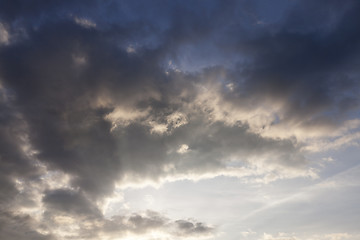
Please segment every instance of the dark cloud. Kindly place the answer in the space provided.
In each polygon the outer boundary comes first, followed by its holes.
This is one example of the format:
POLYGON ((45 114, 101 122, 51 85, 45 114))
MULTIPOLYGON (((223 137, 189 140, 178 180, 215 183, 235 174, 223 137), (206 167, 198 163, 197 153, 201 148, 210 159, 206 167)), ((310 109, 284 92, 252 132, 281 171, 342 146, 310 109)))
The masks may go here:
MULTIPOLYGON (((172 221, 157 213, 136 214, 105 219, 97 205, 103 198, 112 194, 116 183, 125 184, 129 181, 145 182, 184 177, 226 175, 229 169, 256 171, 255 177, 265 177, 271 173, 283 178, 314 175, 302 148, 306 143, 306 135, 325 138, 341 130, 350 128, 346 120, 354 118, 354 111, 359 109, 358 65, 359 61, 359 4, 354 0, 341 5, 339 1, 294 1, 290 5, 278 0, 278 15, 264 11, 262 1, 208 1, 204 2, 182 1, 110 1, 106 3, 99 1, 23 1, 19 0, 0 2, 0 32, 9 35, 1 39, 0 55, 0 153, 1 207, 35 207, 43 204, 46 209, 44 217, 50 220, 52 228, 65 219, 55 217, 65 215, 71 219, 86 219, 93 230, 88 232, 85 222, 80 228, 82 237, 92 239, 105 232, 125 231, 143 233, 150 229, 173 228, 175 233, 184 236, 210 233, 213 229, 204 224, 188 220, 172 221), (69 176, 69 186, 59 186, 47 182, 55 172, 69 176), (44 194, 42 201, 35 197, 39 194, 44 194)), ((10 222, 17 218, 24 222, 22 231, 33 231, 34 238, 46 237, 35 231, 26 218, 7 213, 2 221, 10 222)), ((9 238, 22 239, 22 233, 8 232, 9 238)), ((251 176, 251 173, 233 174, 228 175, 251 176)))
POLYGON ((123 232, 130 232, 134 234, 140 234, 145 233, 152 230, 160 230, 174 237, 179 236, 186 236, 191 237, 202 236, 206 236, 214 233, 215 228, 194 220, 177 220, 173 221, 160 214, 156 212, 150 211, 140 214, 134 214, 130 216, 114 216, 111 220, 107 220, 104 226, 104 231, 113 234, 123 232))
POLYGON ((176 224, 178 229, 178 233, 181 235, 195 235, 199 234, 200 235, 210 233, 214 230, 212 227, 207 226, 200 222, 194 222, 187 220, 178 220, 174 222, 176 224))
MULTIPOLYGON (((68 14, 75 12, 80 13, 81 9, 89 5, 84 5, 85 1, 77 1, 72 3, 68 2, 68 3, 61 1, 56 0, 54 1, 34 0, 28 1, 20 0, 10 1, 4 0, 6 1, 1 1, 0 6, 1 11, 0 14, 0 18, 10 21, 23 20, 28 21, 31 19, 38 23, 42 20, 49 20, 48 18, 52 15, 53 18, 64 17, 68 14)), ((97 4, 95 3, 97 2, 92 0, 87 2, 91 5, 97 4)))
POLYGON ((249 43, 244 45, 252 50, 254 61, 250 66, 240 67, 246 80, 245 85, 240 84, 239 88, 245 87, 246 96, 255 96, 261 98, 270 96, 271 98, 280 99, 289 103, 285 113, 287 118, 306 121, 308 119, 315 120, 331 111, 337 112, 354 110, 352 108, 344 109, 343 102, 352 101, 351 107, 358 106, 358 71, 356 67, 359 60, 358 56, 359 50, 359 34, 356 30, 358 21, 358 5, 351 1, 346 4, 347 11, 341 15, 336 15, 339 1, 321 3, 326 7, 326 13, 321 12, 329 18, 334 16, 334 21, 330 30, 324 32, 319 30, 330 21, 318 22, 318 12, 309 9, 316 9, 312 3, 307 4, 299 3, 300 8, 295 8, 287 18, 285 23, 277 33, 265 32, 249 43), (298 25, 290 21, 295 20, 300 23, 306 23, 306 26, 298 25))
MULTIPOLYGON (((31 142, 40 152, 38 158, 78 177, 75 181, 89 192, 108 192, 112 187, 112 182, 120 168, 120 162, 116 152, 116 144, 113 137, 110 133, 111 124, 103 118, 111 109, 100 107, 92 107, 91 104, 95 104, 103 89, 120 88, 134 89, 131 85, 137 85, 135 79, 141 77, 132 75, 147 74, 143 72, 138 74, 125 66, 131 66, 125 59, 131 60, 122 52, 118 50, 119 55, 113 55, 110 48, 101 50, 94 46, 101 45, 96 39, 98 34, 69 23, 53 28, 47 28, 39 33, 34 35, 33 44, 13 47, 9 48, 3 63, 4 78, 9 80, 7 87, 16 91, 16 100, 29 126, 31 142), (78 69, 75 62, 76 54, 85 55, 88 66, 84 66, 85 69, 78 69), (64 38, 58 46, 58 37, 64 38), (134 81, 127 81, 129 77, 134 81), (123 69, 117 69, 117 65, 123 69)), ((127 98, 121 94, 121 98, 127 98)))
POLYGON ((56 239, 54 236, 42 234, 35 230, 35 223, 33 219, 28 215, 15 215, 11 212, 1 211, 0 218, 0 236, 2 239, 15 240, 21 240, 25 239, 34 240, 49 240, 56 239))
MULTIPOLYGON (((217 20, 227 12, 232 12, 227 17, 234 21, 226 31, 232 31, 238 22, 256 9, 248 5, 239 5, 232 2, 229 6, 237 6, 232 11, 224 4, 212 3, 202 10, 207 18, 200 18, 197 12, 201 6, 181 6, 175 14, 163 14, 160 18, 169 18, 156 48, 140 47, 135 53, 127 52, 123 46, 114 45, 115 39, 123 43, 130 40, 134 41, 131 28, 109 28, 99 29, 85 28, 68 19, 59 19, 55 22, 44 23, 37 29, 28 29, 28 38, 4 48, 1 55, 1 73, 5 88, 13 91, 16 99, 14 107, 18 109, 28 127, 30 142, 39 153, 37 157, 51 168, 61 170, 73 176, 72 184, 95 196, 111 193, 115 180, 120 179, 128 171, 151 178, 157 178, 162 175, 168 151, 185 142, 193 151, 188 155, 199 160, 194 163, 186 157, 174 157, 174 163, 178 170, 196 168, 211 169, 225 166, 224 159, 237 158, 244 160, 254 154, 276 153, 277 164, 281 166, 304 166, 305 160, 293 145, 293 141, 263 138, 247 130, 248 119, 238 119, 240 128, 217 124, 208 126, 194 122, 175 130, 168 119, 171 114, 180 110, 192 121, 207 121, 205 117, 199 119, 183 107, 195 101, 199 93, 193 86, 224 81, 234 83, 235 92, 220 90, 216 93, 223 101, 214 104, 230 103, 233 109, 257 107, 268 98, 277 99, 285 103, 282 121, 303 121, 302 125, 323 124, 329 121, 322 118, 338 104, 336 111, 346 112, 345 107, 351 108, 357 106, 353 77, 345 74, 345 67, 352 67, 348 63, 356 54, 357 44, 356 26, 343 28, 356 20, 353 8, 343 16, 339 16, 335 27, 329 32, 320 34, 314 30, 291 31, 292 25, 279 23, 279 30, 272 34, 265 28, 255 26, 253 30, 239 27, 235 35, 217 39, 213 36, 223 33, 217 20), (208 37, 216 48, 222 49, 222 42, 232 38, 237 39, 236 53, 242 54, 242 49, 247 49, 243 54, 250 59, 246 65, 238 64, 240 70, 232 70, 222 67, 205 69, 202 73, 177 73, 172 70, 165 73, 164 62, 170 55, 181 62, 179 51, 184 44, 196 45, 208 37), (144 111, 150 107, 150 116, 117 131, 111 132, 112 126, 106 116, 120 106, 144 111), (151 121, 157 125, 166 123, 166 130, 172 133, 161 136, 150 134, 154 126, 146 125, 151 121), (237 11, 242 13, 240 18, 233 18, 237 11), (190 138, 191 133, 199 132, 195 139, 190 138), (225 81, 218 72, 225 72, 225 81), (250 34, 244 39, 242 33, 250 34), (211 17, 215 17, 213 21, 207 21, 211 17)), ((167 7, 171 9, 182 4, 154 6, 160 12, 167 7)), ((213 106, 203 106, 206 114, 214 114, 213 106)), ((292 11, 286 18, 293 19, 299 15, 292 11)), ((28 12, 36 12, 38 4, 28 12)), ((43 5, 42 11, 47 11, 49 6, 43 5)), ((140 6, 128 6, 134 10, 140 6)))
POLYGON ((78 192, 73 191, 64 189, 57 189, 59 190, 54 190, 46 192, 42 202, 45 204, 48 211, 57 211, 62 212, 68 214, 73 214, 81 216, 96 217, 100 217, 101 214, 97 207, 82 194, 78 192))
MULTIPOLYGON (((79 239, 83 238, 90 239, 97 239, 100 237, 123 237, 135 235, 140 236, 147 236, 147 234, 155 231, 161 233, 167 237, 179 237, 177 236, 190 237, 209 236, 214 233, 215 228, 204 223, 193 220, 172 220, 157 212, 148 210, 148 211, 141 213, 134 213, 130 215, 115 215, 110 218, 99 217, 95 218, 87 217, 83 215, 84 211, 80 214, 65 215, 53 212, 51 217, 46 218, 46 222, 44 228, 55 230, 60 233, 60 237, 65 239, 70 238, 79 239)), ((55 209, 48 207, 48 211, 52 211, 55 209)))
POLYGON ((110 220, 106 221, 106 223, 104 227, 105 231, 111 232, 122 231, 130 231, 134 233, 143 233, 149 230, 159 229, 164 227, 170 220, 156 212, 148 211, 144 214, 134 214, 130 216, 115 216, 110 220))
POLYGON ((0 162, 1 166, 0 171, 1 185, 0 202, 3 204, 8 203, 17 195, 18 191, 15 186, 14 182, 17 177, 26 180, 34 180, 38 178, 41 173, 34 164, 31 155, 31 153, 27 152, 26 148, 30 149, 28 139, 26 122, 22 119, 21 114, 14 109, 12 96, 11 92, 7 92, 3 88, 0 91, 1 96, 0 103, 0 162))

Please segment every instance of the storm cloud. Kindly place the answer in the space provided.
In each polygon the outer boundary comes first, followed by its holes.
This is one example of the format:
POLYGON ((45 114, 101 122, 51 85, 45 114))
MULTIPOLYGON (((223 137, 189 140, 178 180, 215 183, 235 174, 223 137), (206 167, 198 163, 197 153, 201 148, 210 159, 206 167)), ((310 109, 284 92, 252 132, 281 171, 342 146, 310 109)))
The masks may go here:
POLYGON ((215 228, 194 220, 172 220, 158 213, 149 211, 144 214, 105 216, 102 208, 106 199, 114 195, 116 189, 131 186, 144 186, 187 179, 197 180, 223 176, 236 177, 248 182, 267 183, 281 179, 307 178, 317 179, 319 170, 306 154, 359 144, 359 36, 359 4, 355 1, 318 1, 314 3, 310 1, 276 1, 279 8, 266 11, 262 1, 209 1, 205 2, 181 1, 79 1, 68 3, 61 1, 18 1, 0 2, 0 177, 1 181, 0 210, 7 209, 0 221, 5 226, 0 234, 6 239, 21 239, 30 231, 30 239, 98 239, 110 235, 142 234, 156 229, 164 233, 185 238, 195 236, 211 236, 215 228), (70 229, 56 229, 65 222, 76 223, 76 219, 85 221, 68 235, 60 235, 70 229), (9 228, 9 224, 15 221, 21 225, 16 233, 9 228))

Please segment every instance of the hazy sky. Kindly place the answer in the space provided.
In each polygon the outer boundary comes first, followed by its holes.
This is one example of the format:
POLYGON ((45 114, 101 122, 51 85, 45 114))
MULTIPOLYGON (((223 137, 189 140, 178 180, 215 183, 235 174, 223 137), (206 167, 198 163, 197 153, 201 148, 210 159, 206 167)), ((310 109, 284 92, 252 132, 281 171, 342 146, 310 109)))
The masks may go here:
POLYGON ((0 0, 0 240, 188 240, 192 239, 235 240, 360 240, 360 233, 360 2, 356 0, 192 0, 80 0, 76 1, 46 0, 0 0))

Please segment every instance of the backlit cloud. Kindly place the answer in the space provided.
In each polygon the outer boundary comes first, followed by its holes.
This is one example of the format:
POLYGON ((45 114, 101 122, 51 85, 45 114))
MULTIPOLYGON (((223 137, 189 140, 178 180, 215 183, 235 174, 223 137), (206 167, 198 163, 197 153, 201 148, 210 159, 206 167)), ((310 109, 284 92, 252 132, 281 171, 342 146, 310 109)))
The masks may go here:
MULTIPOLYGON (((147 197, 147 206, 157 210, 132 209, 124 194, 125 189, 142 189, 146 197, 149 185, 166 192, 166 184, 181 182, 219 181, 224 178, 233 179, 256 189, 274 184, 294 184, 294 189, 306 182, 313 185, 300 193, 312 192, 329 183, 325 178, 356 167, 353 150, 336 157, 337 152, 358 147, 360 143, 359 88, 360 36, 360 4, 356 1, 290 1, 276 0, 273 5, 262 1, 113 1, 103 2, 94 0, 70 2, 36 0, 28 1, 19 0, 0 2, 0 181, 1 239, 177 239, 222 238, 222 231, 196 214, 184 217, 176 207, 162 211, 154 197, 147 197)), ((338 229, 338 233, 310 232, 305 237, 295 233, 270 232, 265 227, 242 226, 235 236, 253 239, 310 239, 317 235, 321 239, 354 239, 358 232, 348 232, 349 228, 338 229)), ((265 204, 248 202, 250 213, 236 217, 233 224, 252 218, 293 201, 300 195, 290 193, 265 204)), ((335 178, 334 185, 341 185, 344 180, 335 178)), ((187 199, 171 199, 176 204, 187 199)))

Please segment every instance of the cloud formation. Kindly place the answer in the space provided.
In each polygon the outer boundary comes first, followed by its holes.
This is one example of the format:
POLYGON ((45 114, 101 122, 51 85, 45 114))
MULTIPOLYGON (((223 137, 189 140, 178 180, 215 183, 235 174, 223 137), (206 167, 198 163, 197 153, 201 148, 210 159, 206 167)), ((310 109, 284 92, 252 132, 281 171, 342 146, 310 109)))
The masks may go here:
POLYGON ((183 179, 197 180, 219 176, 237 177, 250 182, 268 183, 279 179, 306 178, 318 178, 318 170, 306 155, 353 145, 358 146, 360 137, 359 104, 359 5, 355 0, 341 4, 337 1, 294 1, 290 4, 279 1, 278 17, 263 11, 263 5, 258 1, 211 1, 203 2, 181 1, 140 1, 135 3, 127 1, 78 1, 74 3, 59 1, 18 1, 0 2, 0 178, 1 182, 0 209, 4 214, 1 218, 5 230, 1 232, 3 239, 22 239, 27 231, 29 239, 76 238, 97 239, 115 234, 138 234, 158 230, 170 236, 187 237, 209 235, 214 229, 203 223, 187 220, 171 220, 152 211, 142 215, 104 217, 100 209, 104 198, 112 196, 116 187, 155 184, 183 179), (70 222, 75 226, 80 219, 84 221, 73 228, 56 226, 70 222), (9 227, 13 221, 19 223, 19 231, 14 231, 9 227), (312 11, 327 6, 326 10, 312 11))

